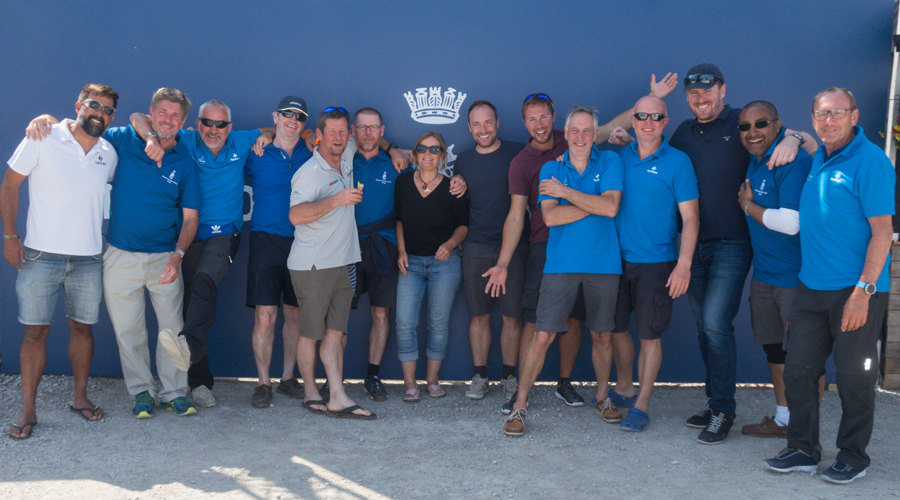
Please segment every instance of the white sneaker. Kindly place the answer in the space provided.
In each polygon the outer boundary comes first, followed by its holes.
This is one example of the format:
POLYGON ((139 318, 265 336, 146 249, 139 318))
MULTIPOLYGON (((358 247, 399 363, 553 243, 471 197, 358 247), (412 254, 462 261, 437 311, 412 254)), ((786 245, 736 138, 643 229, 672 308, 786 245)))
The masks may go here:
POLYGON ((468 399, 479 400, 483 399, 488 389, 488 379, 482 377, 478 374, 475 374, 468 389, 465 394, 468 399))
POLYGON ((518 381, 514 375, 510 375, 507 379, 501 379, 500 385, 504 392, 504 397, 507 401, 511 399, 513 395, 517 393, 518 389, 518 381))
POLYGON ((194 403, 198 406, 206 408, 216 406, 217 401, 210 389, 203 385, 202 385, 192 390, 192 398, 194 403))
POLYGON ((190 350, 183 335, 176 335, 169 329, 165 329, 159 332, 159 343, 164 348, 171 358, 175 367, 183 371, 187 371, 190 367, 190 350))

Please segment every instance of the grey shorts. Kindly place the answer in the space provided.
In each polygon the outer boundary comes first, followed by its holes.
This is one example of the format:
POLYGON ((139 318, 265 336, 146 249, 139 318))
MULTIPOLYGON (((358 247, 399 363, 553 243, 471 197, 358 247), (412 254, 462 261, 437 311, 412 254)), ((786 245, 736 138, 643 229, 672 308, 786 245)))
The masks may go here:
POLYGON ((754 343, 759 345, 774 344, 782 344, 785 340, 785 334, 787 327, 790 310, 797 295, 798 289, 778 287, 766 284, 752 278, 750 293, 751 323, 754 335, 754 343))
POLYGON ((525 280, 525 268, 528 251, 528 245, 518 245, 514 252, 507 269, 506 292, 495 299, 485 292, 489 279, 482 276, 485 272, 496 264, 500 254, 501 246, 477 243, 465 242, 462 245, 462 268, 466 301, 469 315, 473 317, 489 314, 493 311, 494 300, 498 302, 500 314, 510 318, 520 318, 522 314, 522 297, 525 280))
POLYGON ((567 331, 567 320, 578 297, 579 287, 583 290, 586 309, 585 323, 592 332, 611 332, 615 326, 616 301, 620 276, 616 274, 574 273, 548 273, 543 276, 540 293, 535 331, 556 333, 567 331))
POLYGON ((314 269, 307 271, 290 270, 291 279, 298 302, 300 335, 304 337, 316 340, 324 339, 326 329, 337 330, 347 334, 351 302, 353 295, 347 266, 320 270, 314 269))
MULTIPOLYGON (((526 275, 522 299, 523 309, 522 320, 527 323, 537 324, 537 311, 543 275, 543 271, 546 261, 546 252, 547 242, 539 242, 531 245, 526 264, 526 275)), ((577 297, 569 313, 569 317, 578 321, 585 321, 586 315, 583 291, 579 288, 577 297)))

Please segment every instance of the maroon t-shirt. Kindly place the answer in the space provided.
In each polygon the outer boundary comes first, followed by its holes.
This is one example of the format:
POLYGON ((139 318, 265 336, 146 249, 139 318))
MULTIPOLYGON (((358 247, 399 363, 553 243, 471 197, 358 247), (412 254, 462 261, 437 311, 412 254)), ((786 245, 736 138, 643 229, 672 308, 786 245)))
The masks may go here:
POLYGON ((549 241, 549 229, 545 224, 538 204, 540 175, 541 168, 549 161, 554 161, 568 150, 568 145, 562 130, 553 130, 554 147, 548 150, 538 150, 532 146, 533 137, 529 139, 527 144, 510 163, 509 176, 509 194, 527 196, 531 223, 530 244, 549 241))

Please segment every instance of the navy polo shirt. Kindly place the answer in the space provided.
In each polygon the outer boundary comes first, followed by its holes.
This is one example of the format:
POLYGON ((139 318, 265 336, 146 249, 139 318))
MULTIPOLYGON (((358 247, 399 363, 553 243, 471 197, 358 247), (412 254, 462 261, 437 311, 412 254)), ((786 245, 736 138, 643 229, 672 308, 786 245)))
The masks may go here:
MULTIPOLYGON (((800 198, 800 214, 802 263, 799 278, 807 287, 816 290, 837 290, 857 285, 864 266, 866 254, 872 234, 867 218, 894 214, 894 191, 896 175, 892 165, 881 149, 866 138, 860 126, 854 128, 856 136, 843 150, 836 151, 826 159, 824 145, 820 146, 813 159, 811 169, 800 198)), ((888 256, 876 283, 877 291, 887 292, 890 284, 888 256)))
POLYGON ((701 123, 695 118, 682 122, 671 137, 670 144, 688 155, 694 166, 698 181, 699 193, 700 225, 699 238, 749 239, 746 216, 734 198, 745 178, 749 157, 740 140, 738 125, 740 110, 726 105, 718 117, 711 122, 701 123))
POLYGON ((118 248, 133 252, 159 253, 174 251, 179 235, 182 208, 201 209, 201 198, 196 163, 181 141, 164 153, 161 168, 144 153, 146 144, 130 126, 108 129, 103 136, 117 149, 119 161, 110 196, 110 217, 107 234, 108 242, 118 248))
POLYGON ((312 154, 301 139, 297 144, 289 157, 286 152, 272 144, 265 147, 261 157, 252 153, 247 157, 243 172, 248 176, 252 190, 253 207, 251 216, 252 230, 290 237, 294 236, 294 228, 289 219, 291 180, 298 169, 311 158, 312 154))
MULTIPOLYGON (((354 155, 353 166, 353 171, 355 182, 363 184, 363 200, 355 206, 355 217, 357 226, 364 226, 370 224, 386 217, 394 210, 394 201, 395 181, 400 174, 394 169, 390 156, 383 151, 379 151, 372 159, 368 160, 359 151, 354 155)), ((381 236, 395 245, 397 244, 395 228, 391 228, 380 231, 381 236)), ((360 234, 360 240, 369 236, 360 234)))
POLYGON ((622 256, 625 261, 633 263, 654 263, 675 261, 679 258, 676 244, 678 228, 677 213, 679 203, 698 198, 697 178, 690 160, 687 155, 670 146, 664 136, 661 145, 655 153, 643 159, 639 157, 637 141, 619 151, 619 156, 623 163, 624 171, 623 195, 618 212, 615 218, 622 256))
MULTIPOLYGON (((544 273, 577 273, 622 274, 621 257, 614 218, 591 214, 575 222, 550 227, 544 273)), ((569 161, 569 151, 564 154, 563 162, 551 161, 542 166, 540 180, 555 178, 566 186, 591 195, 600 195, 607 191, 623 191, 623 166, 618 154, 592 147, 589 163, 581 175, 569 161)), ((570 204, 569 200, 540 195, 538 203, 547 200, 557 200, 561 206, 570 204)))
MULTIPOLYGON (((771 170, 766 165, 776 147, 784 137, 785 130, 783 126, 776 139, 763 158, 759 159, 751 153, 747 176, 750 181, 755 203, 766 209, 784 208, 799 211, 800 195, 810 170, 812 157, 801 148, 798 152, 797 158, 792 162, 771 170)), ((800 234, 790 235, 767 228, 751 217, 747 217, 753 251, 753 278, 768 285, 785 288, 797 288, 801 263, 800 234)))

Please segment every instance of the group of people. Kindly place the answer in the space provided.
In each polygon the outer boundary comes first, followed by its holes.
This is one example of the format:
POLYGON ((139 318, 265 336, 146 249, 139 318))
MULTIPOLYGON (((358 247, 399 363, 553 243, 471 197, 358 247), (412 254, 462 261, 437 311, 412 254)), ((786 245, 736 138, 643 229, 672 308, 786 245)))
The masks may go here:
POLYGON ((563 129, 556 131, 554 101, 544 92, 526 96, 520 111, 530 137, 526 144, 498 140, 499 118, 495 105, 479 99, 468 108, 467 121, 476 147, 457 156, 452 178, 447 174, 448 148, 440 133, 425 132, 408 151, 387 140, 381 113, 369 107, 354 113, 333 105, 318 113, 314 131, 305 129, 309 116, 305 100, 287 95, 273 111, 273 127, 234 132, 229 106, 215 99, 200 106, 195 130, 182 129, 192 105, 183 92, 165 87, 154 93, 148 114, 134 113, 127 127, 110 128, 119 96, 109 87, 89 83, 78 94, 75 120, 36 117, 11 159, 0 189, 5 259, 18 269, 19 321, 26 326, 20 356, 24 407, 7 433, 16 440, 30 437, 37 423, 35 393, 46 362, 46 341, 59 288, 64 288, 75 393, 71 410, 87 420, 100 420, 104 412, 87 398, 86 387, 93 349, 91 330, 104 297, 118 344, 126 388, 135 399, 133 417, 152 418, 157 405, 183 417, 216 404, 206 338, 214 323, 218 290, 242 239, 244 176, 249 177, 253 197, 246 304, 255 310, 252 346, 260 380, 249 401, 253 407, 269 407, 274 391, 300 400, 309 412, 342 418, 375 419, 343 391, 343 366, 350 311, 367 292, 372 315, 365 391, 374 402, 388 399, 379 373, 390 330, 390 308, 396 308, 396 340, 404 378, 403 402, 419 402, 417 327, 424 301, 427 321, 426 390, 431 398, 447 395, 439 383, 454 296, 464 286, 474 373, 465 396, 481 400, 489 389, 487 360, 492 338, 490 319, 495 304, 500 310, 504 433, 523 436, 530 393, 552 342, 559 336, 560 368, 555 395, 570 407, 586 404, 570 382, 584 323, 590 330, 597 389, 590 403, 602 420, 639 433, 650 425, 650 397, 662 360, 661 334, 668 328, 674 299, 686 293, 697 323, 700 352, 706 368, 706 405, 685 423, 700 430, 700 444, 724 442, 735 419, 736 352, 733 323, 752 261, 751 314, 755 341, 766 353, 775 392, 775 415, 743 428, 747 435, 787 437, 788 447, 765 464, 778 472, 815 471, 820 457, 818 407, 826 357, 834 350, 843 413, 836 461, 821 477, 846 483, 866 474, 878 364, 876 345, 886 310, 895 171, 884 154, 864 137, 854 97, 847 89, 828 88, 813 99, 812 124, 823 146, 809 134, 782 127, 774 104, 757 100, 740 109, 725 105, 725 78, 714 64, 691 67, 682 83, 693 118, 683 122, 669 138, 663 134, 669 120, 664 97, 678 85, 677 74, 651 80, 651 93, 604 125, 593 109, 577 106, 567 112, 563 129), (270 368, 279 306, 284 317, 283 375, 273 391, 270 368), (151 373, 144 292, 148 291, 160 330, 156 352, 158 388, 151 373), (29 205, 25 239, 20 241, 16 225, 19 186, 28 177, 29 205), (106 183, 112 183, 105 253, 101 231, 106 183), (640 338, 637 387, 632 375, 635 352, 629 329, 640 338), (314 372, 319 358, 326 370, 327 384, 317 387, 314 372), (606 141, 622 146, 617 153, 596 148, 606 141), (613 361, 618 368, 615 388, 608 386, 613 361))

